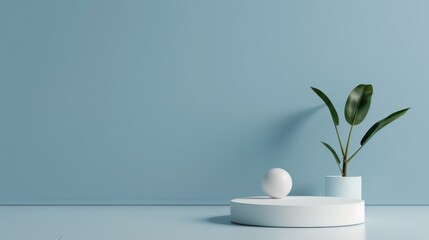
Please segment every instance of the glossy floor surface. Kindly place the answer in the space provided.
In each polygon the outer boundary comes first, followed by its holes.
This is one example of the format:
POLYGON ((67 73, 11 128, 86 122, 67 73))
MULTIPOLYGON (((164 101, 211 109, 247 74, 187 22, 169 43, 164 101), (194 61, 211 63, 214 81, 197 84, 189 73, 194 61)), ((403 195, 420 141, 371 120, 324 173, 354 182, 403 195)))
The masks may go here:
POLYGON ((349 239, 358 240, 365 239, 372 240, 411 239, 416 240, 420 239, 429 240, 429 206, 366 206, 366 224, 345 227, 323 228, 275 228, 243 226, 230 223, 229 214, 229 206, 1 206, 0 211, 0 240, 99 240, 146 239, 150 240, 165 239, 171 240, 176 239, 244 239, 248 240, 257 239, 271 240, 298 239, 349 239))

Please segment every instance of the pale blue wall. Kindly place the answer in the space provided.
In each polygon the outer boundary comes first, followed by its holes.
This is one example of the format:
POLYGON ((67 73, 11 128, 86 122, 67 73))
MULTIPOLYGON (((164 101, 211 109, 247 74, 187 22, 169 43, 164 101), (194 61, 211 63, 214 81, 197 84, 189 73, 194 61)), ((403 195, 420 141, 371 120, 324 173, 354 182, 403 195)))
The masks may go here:
POLYGON ((335 137, 329 113, 309 87, 316 86, 322 89, 331 97, 342 117, 342 108, 349 91, 359 83, 372 83, 375 90, 372 109, 366 121, 355 130, 354 148, 372 123, 403 107, 412 107, 410 112, 374 137, 350 165, 350 174, 364 176, 364 197, 368 203, 429 204, 429 191, 425 185, 429 180, 427 155, 429 130, 427 124, 429 117, 426 93, 429 86, 429 1, 342 1, 261 1, 174 1, 70 1, 0 1, 0 203, 165 203, 224 202, 233 197, 261 194, 260 181, 265 171, 273 166, 289 169, 294 181, 293 194, 322 194, 324 174, 337 174, 337 167, 329 152, 319 143, 322 139, 335 145, 335 137))

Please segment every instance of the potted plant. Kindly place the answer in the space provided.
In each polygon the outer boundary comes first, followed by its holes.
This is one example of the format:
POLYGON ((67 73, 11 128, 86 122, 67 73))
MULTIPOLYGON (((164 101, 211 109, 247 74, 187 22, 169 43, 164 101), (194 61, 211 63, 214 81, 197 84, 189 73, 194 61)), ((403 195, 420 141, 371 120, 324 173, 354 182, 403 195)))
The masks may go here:
POLYGON ((406 113, 410 109, 407 108, 397 111, 377 122, 367 131, 361 140, 359 148, 350 155, 350 140, 354 126, 359 125, 365 118, 369 110, 371 102, 371 98, 373 93, 373 87, 369 84, 360 84, 351 91, 347 99, 344 111, 345 118, 348 124, 350 124, 350 129, 344 146, 338 130, 339 118, 336 109, 328 97, 319 89, 312 87, 311 88, 323 101, 329 109, 334 125, 342 156, 341 159, 334 149, 327 143, 323 142, 321 143, 333 154, 341 174, 341 176, 325 176, 325 194, 328 196, 336 196, 356 198, 361 198, 361 177, 351 177, 347 175, 348 164, 353 160, 356 155, 368 142, 377 132, 392 122, 406 113))

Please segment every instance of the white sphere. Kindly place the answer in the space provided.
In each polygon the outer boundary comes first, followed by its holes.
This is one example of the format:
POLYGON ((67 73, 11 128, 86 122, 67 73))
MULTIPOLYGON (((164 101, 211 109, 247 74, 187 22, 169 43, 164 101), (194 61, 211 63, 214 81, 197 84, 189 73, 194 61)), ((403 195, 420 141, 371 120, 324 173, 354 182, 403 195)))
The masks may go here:
POLYGON ((262 188, 263 190, 269 197, 278 199, 283 198, 284 198, 288 195, 292 188, 292 179, 290 175, 286 170, 279 168, 273 168, 268 171, 265 175, 262 182, 262 188))

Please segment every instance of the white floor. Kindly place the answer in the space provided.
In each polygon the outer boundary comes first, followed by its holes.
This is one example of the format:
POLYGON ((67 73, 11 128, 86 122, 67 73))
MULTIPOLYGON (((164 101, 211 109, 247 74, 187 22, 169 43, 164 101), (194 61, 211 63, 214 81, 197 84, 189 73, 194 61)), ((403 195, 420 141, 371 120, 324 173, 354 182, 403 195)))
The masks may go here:
POLYGON ((223 240, 228 239, 250 239, 279 240, 300 239, 359 240, 363 239, 372 240, 394 240, 398 239, 429 240, 429 206, 398 207, 394 206, 366 206, 366 224, 347 227, 325 228, 276 228, 254 227, 231 224, 229 220, 229 206, 84 206, 1 206, 0 211, 0 240, 55 240, 59 238, 63 240, 106 240, 145 239, 149 240, 166 239, 188 239, 192 240, 209 239, 223 240))

